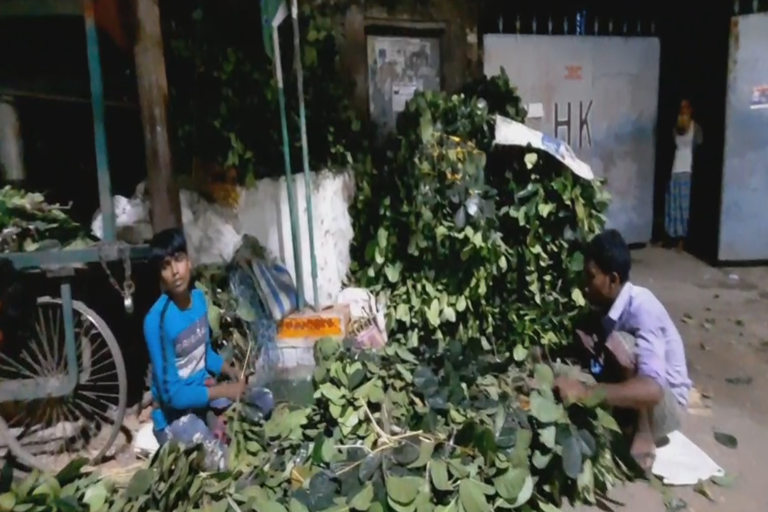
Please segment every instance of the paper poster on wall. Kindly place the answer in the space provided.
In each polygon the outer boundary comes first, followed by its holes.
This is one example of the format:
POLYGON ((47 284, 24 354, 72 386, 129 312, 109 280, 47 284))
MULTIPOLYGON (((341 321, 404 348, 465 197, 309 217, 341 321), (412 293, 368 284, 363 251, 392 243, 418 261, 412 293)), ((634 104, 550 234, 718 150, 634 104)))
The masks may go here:
POLYGON ((404 111, 407 103, 411 99, 412 99, 416 92, 420 88, 418 84, 408 83, 394 83, 392 91, 392 108, 393 112, 398 113, 404 111))
POLYGON ((752 87, 752 95, 750 105, 750 109, 764 109, 768 108, 768 83, 763 85, 752 87))

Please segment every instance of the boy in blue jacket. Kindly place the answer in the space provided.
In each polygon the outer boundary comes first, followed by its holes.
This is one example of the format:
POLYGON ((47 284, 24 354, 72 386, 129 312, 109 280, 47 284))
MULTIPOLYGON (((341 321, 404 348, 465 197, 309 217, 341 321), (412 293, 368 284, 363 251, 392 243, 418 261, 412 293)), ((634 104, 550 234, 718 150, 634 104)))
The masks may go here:
MULTIPOLYGON (((209 454, 219 452, 215 459, 223 459, 223 423, 211 412, 219 412, 241 397, 246 383, 240 380, 240 372, 235 364, 227 363, 212 349, 206 298, 202 291, 191 285, 191 262, 188 255, 186 240, 182 230, 174 228, 157 233, 150 243, 151 250, 150 263, 159 275, 162 294, 144 318, 144 332, 153 372, 152 392, 156 404, 152 414, 155 434, 160 445, 172 439, 184 444, 204 443, 209 454), (219 384, 215 379, 223 375, 231 381, 219 384)), ((215 460, 211 463, 218 466, 224 460, 215 460)))

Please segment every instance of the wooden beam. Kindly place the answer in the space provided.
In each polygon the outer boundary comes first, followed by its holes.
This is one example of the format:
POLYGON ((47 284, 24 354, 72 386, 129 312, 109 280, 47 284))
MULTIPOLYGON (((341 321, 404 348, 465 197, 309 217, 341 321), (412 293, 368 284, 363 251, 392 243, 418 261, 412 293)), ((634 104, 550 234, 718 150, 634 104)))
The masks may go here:
POLYGON ((83 0, 0 0, 0 18, 11 17, 59 16, 83 16, 83 0))
POLYGON ((135 0, 137 25, 134 53, 140 105, 143 125, 148 178, 147 182, 150 199, 150 216, 154 233, 173 227, 182 227, 182 223, 179 191, 173 176, 172 158, 170 150, 167 114, 168 90, 160 21, 159 0, 135 0))

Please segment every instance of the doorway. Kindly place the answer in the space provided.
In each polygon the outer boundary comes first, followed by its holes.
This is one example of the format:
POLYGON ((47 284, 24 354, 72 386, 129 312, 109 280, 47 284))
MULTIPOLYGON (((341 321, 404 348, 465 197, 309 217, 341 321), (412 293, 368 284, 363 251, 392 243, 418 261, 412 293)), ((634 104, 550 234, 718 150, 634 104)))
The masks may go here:
POLYGON ((678 5, 669 11, 669 15, 660 19, 661 57, 654 193, 654 240, 664 241, 664 216, 665 196, 670 177, 675 147, 672 135, 681 99, 689 99, 694 109, 693 117, 702 128, 703 142, 692 179, 690 219, 686 251, 711 264, 717 263, 723 166, 729 35, 730 19, 733 7, 729 2, 714 3, 708 7, 706 16, 701 15, 701 4, 690 0, 678 0, 678 5))
POLYGON ((732 2, 717 2, 705 8, 692 0, 676 0, 673 4, 637 3, 619 8, 595 1, 585 0, 576 4, 562 0, 544 0, 534 3, 489 2, 480 14, 480 34, 529 34, 603 36, 658 38, 660 49, 657 120, 652 140, 655 144, 654 169, 646 175, 653 180, 652 192, 643 196, 653 225, 648 227, 645 242, 664 237, 664 203, 674 151, 674 142, 671 136, 681 97, 688 96, 694 106, 696 118, 703 127, 705 141, 702 159, 707 166, 693 179, 688 251, 705 261, 714 262, 717 258, 722 177, 730 15, 734 12, 732 2))

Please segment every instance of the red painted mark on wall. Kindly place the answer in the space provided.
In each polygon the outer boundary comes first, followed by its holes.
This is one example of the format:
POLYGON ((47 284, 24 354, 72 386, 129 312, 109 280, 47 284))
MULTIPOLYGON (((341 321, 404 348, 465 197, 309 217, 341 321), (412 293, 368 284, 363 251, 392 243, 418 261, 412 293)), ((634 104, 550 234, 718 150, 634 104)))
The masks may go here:
POLYGON ((566 72, 564 79, 568 80, 582 80, 582 66, 577 66, 574 65, 570 66, 565 66, 566 72))

